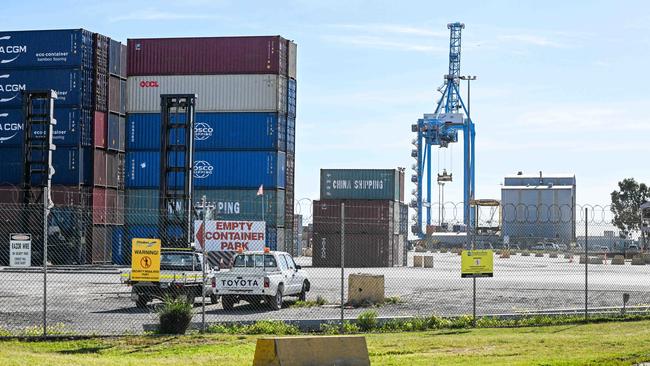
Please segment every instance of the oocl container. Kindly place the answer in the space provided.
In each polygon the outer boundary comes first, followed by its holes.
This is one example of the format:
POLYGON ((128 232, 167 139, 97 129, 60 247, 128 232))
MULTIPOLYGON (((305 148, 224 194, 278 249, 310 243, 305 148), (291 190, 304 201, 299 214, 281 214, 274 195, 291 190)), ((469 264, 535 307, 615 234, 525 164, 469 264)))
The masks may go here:
POLYGON ((296 78, 296 44, 277 36, 258 36, 252 37, 167 38, 149 39, 129 39, 127 43, 128 47, 128 76, 143 75, 156 75, 167 74, 171 75, 224 74, 280 74, 296 78))
MULTIPOLYGON (((256 113, 235 112, 231 113, 196 113, 195 124, 194 142, 196 150, 284 150, 286 145, 286 116, 276 113, 256 113)), ((127 145, 130 150, 161 150, 161 140, 151 136, 161 136, 161 118, 159 113, 130 113, 127 119, 127 145)))
POLYGON ((198 95, 196 107, 196 112, 287 112, 287 77, 275 75, 195 75, 179 76, 158 75, 154 76, 137 76, 129 77, 127 83, 127 112, 132 113, 160 113, 160 94, 168 94, 189 93, 198 95))
POLYGON ((321 199, 366 199, 389 200, 400 201, 403 194, 403 177, 397 169, 321 169, 320 188, 321 199))

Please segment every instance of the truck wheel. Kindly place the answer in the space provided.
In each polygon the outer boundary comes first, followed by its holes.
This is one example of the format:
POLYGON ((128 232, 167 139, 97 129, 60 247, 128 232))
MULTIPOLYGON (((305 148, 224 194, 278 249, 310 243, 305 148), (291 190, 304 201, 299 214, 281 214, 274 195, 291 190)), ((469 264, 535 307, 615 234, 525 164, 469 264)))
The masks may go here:
POLYGON ((214 294, 210 295, 210 300, 211 304, 217 304, 219 300, 219 296, 214 294))
POLYGON ((301 292, 299 293, 298 298, 299 301, 306 301, 306 299, 307 285, 305 281, 302 286, 301 292))
POLYGON ((276 296, 270 296, 267 300, 269 307, 273 310, 279 310, 282 308, 283 298, 283 287, 279 286, 275 295, 276 296))
POLYGON ((235 301, 234 297, 230 296, 222 296, 222 305, 223 309, 228 311, 233 310, 235 302, 235 301))
POLYGON ((149 299, 144 296, 139 296, 137 301, 136 302, 136 307, 142 309, 146 308, 148 303, 149 299))

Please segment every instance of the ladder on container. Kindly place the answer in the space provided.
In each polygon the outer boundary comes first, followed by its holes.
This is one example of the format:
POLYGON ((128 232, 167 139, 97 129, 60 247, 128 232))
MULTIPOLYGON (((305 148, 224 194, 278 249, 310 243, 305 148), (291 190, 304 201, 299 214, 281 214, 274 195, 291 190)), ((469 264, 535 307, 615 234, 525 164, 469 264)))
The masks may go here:
POLYGON ((161 101, 161 173, 160 182, 161 192, 160 196, 159 235, 164 246, 180 248, 190 246, 193 231, 192 218, 193 205, 192 200, 194 140, 195 105, 197 96, 193 94, 161 94, 161 101), (181 228, 180 232, 174 228, 181 228))

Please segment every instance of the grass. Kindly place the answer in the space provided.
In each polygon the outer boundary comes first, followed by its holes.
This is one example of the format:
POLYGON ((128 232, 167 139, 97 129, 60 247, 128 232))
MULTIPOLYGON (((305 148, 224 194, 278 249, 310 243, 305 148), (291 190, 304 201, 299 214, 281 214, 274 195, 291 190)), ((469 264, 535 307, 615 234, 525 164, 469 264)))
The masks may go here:
MULTIPOLYGON (((423 332, 393 333, 374 333, 366 334, 372 365, 586 365, 628 365, 650 360, 650 321, 564 325, 543 327, 464 329, 447 329, 423 332)), ((209 335, 125 337, 79 340, 63 340, 50 342, 9 340, 0 341, 0 364, 8 366, 19 365, 159 365, 199 365, 212 364, 217 360, 220 365, 251 365, 257 336, 247 335, 213 334, 209 335)))

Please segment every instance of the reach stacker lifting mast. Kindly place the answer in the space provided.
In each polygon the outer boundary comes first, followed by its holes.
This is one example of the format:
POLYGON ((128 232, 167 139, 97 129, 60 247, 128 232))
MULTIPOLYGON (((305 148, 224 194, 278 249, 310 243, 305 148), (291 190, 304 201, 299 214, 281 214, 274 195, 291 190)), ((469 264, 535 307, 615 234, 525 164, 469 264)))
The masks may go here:
POLYGON ((423 115, 416 124, 412 124, 412 132, 417 133, 417 137, 413 142, 416 148, 412 152, 412 156, 417 162, 414 166, 415 173, 411 179, 417 186, 410 206, 416 210, 415 222, 411 229, 414 234, 421 238, 425 236, 425 225, 431 225, 432 181, 443 182, 451 182, 453 175, 445 172, 441 175, 432 173, 432 147, 447 148, 449 144, 458 142, 458 132, 462 131, 463 135, 464 169, 464 185, 463 216, 465 225, 469 227, 473 225, 473 215, 470 208, 470 204, 474 198, 475 186, 475 151, 474 147, 475 133, 474 124, 470 118, 469 107, 463 102, 459 90, 460 80, 467 80, 469 89, 469 81, 476 80, 476 76, 460 76, 461 31, 464 27, 463 23, 456 22, 448 24, 450 32, 449 71, 444 77, 444 84, 438 89, 442 94, 433 113, 423 115))

